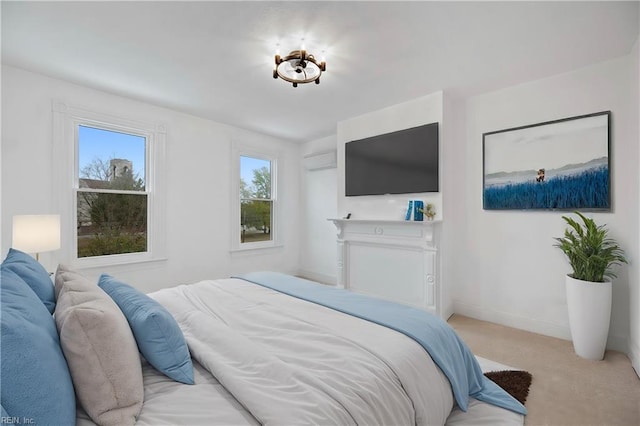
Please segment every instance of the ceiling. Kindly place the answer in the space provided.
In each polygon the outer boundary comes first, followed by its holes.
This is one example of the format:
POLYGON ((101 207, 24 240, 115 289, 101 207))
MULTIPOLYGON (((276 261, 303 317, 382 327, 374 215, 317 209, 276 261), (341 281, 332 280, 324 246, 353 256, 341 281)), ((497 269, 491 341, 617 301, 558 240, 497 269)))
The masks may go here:
POLYGON ((584 66, 629 54, 638 37, 638 2, 171 2, 2 2, 2 63, 250 130, 301 143, 336 133, 337 122, 445 89, 455 97, 469 96, 573 70, 584 66), (303 37, 306 50, 317 55, 324 50, 328 68, 319 85, 309 84, 296 87, 272 78, 273 58, 278 43, 282 54, 298 48, 303 37))

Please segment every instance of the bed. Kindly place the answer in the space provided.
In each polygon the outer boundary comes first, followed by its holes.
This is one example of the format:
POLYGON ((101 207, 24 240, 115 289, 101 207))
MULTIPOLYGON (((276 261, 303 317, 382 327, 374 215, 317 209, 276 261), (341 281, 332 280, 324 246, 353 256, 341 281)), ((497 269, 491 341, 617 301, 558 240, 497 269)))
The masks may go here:
MULTIPOLYGON (((479 362, 446 324, 433 316, 434 324, 407 323, 406 318, 430 316, 423 311, 374 299, 282 274, 266 272, 177 286, 145 295, 107 275, 101 277, 97 286, 70 269, 61 268, 56 278, 55 319, 60 343, 78 399, 71 422, 80 425, 107 424, 170 425, 254 425, 325 424, 346 425, 523 424, 524 407, 483 376, 479 362), (121 336, 110 341, 96 330, 101 350, 95 352, 109 354, 101 363, 126 353, 125 364, 116 365, 106 379, 93 372, 97 364, 86 364, 90 350, 72 352, 67 341, 83 334, 71 328, 68 297, 77 298, 85 291, 102 298, 102 289, 126 317, 132 332, 134 351, 130 350, 131 341, 121 336), (157 345, 159 338, 146 331, 147 343, 141 343, 142 337, 123 298, 162 308, 177 325, 175 350, 164 350, 164 357, 187 353, 188 363, 171 360, 174 370, 159 363, 144 345, 157 345), (128 381, 115 408, 103 405, 109 394, 97 390, 107 381, 115 386, 128 381), (189 378, 180 379, 181 370, 193 373, 189 378), (423 342, 428 337, 442 342, 423 342), (73 372, 91 383, 76 379, 73 372), (60 290, 64 283, 74 288, 60 290), (99 392, 89 398, 83 394, 99 392)), ((38 412, 16 412, 15 403, 2 386, 3 416, 38 419, 38 412)), ((17 280, 6 269, 3 261, 3 340, 7 334, 4 315, 15 289, 6 284, 17 280)), ((3 372, 12 361, 3 341, 2 349, 3 372)), ((101 308, 96 327, 104 325, 108 308, 101 308)), ((39 301, 52 300, 40 292, 36 297, 39 301)), ((154 326, 161 317, 156 315, 152 317, 154 326)), ((86 297, 80 299, 86 312, 86 297)), ((50 423, 45 416, 38 424, 50 423)), ((65 396, 63 388, 56 397, 65 396)), ((10 384, 19 387, 20 380, 10 384)))

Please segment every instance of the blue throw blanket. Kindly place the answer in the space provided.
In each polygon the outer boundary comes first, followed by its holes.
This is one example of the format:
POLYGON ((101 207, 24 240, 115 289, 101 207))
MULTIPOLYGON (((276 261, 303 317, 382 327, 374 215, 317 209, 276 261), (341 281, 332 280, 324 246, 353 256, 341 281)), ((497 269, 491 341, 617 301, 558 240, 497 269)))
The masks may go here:
POLYGON ((393 329, 415 340, 428 352, 435 363, 443 372, 450 382, 456 402, 463 411, 467 410, 469 396, 484 402, 525 415, 527 411, 523 405, 485 376, 471 351, 448 324, 439 318, 423 310, 323 285, 299 278, 275 272, 254 272, 235 277, 311 302, 393 329))

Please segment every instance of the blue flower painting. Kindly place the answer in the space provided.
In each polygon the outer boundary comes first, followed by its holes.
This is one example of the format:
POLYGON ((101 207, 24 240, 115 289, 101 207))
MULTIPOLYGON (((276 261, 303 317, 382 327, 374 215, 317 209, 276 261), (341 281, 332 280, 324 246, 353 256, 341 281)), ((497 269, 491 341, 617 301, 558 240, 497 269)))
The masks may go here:
POLYGON ((598 113, 487 133, 483 134, 484 164, 483 206, 485 210, 521 209, 584 210, 610 210, 609 124, 611 112, 598 113))

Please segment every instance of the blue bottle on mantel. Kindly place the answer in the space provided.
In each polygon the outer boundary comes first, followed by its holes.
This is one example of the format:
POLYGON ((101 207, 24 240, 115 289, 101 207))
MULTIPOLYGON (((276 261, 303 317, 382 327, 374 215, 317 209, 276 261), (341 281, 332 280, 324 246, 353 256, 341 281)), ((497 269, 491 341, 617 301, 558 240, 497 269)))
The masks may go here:
POLYGON ((414 221, 423 221, 423 216, 424 202, 420 200, 415 200, 413 201, 414 207, 414 221))

